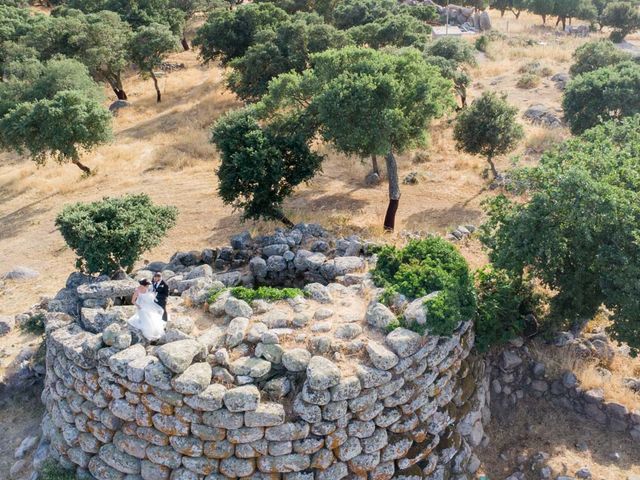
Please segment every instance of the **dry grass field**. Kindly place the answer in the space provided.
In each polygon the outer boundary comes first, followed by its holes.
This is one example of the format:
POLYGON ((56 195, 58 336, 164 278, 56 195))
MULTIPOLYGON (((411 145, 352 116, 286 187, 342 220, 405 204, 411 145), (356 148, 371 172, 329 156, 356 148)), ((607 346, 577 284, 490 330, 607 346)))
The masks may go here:
MULTIPOLYGON (((241 105, 224 86, 224 71, 215 65, 201 66, 194 51, 173 54, 169 61, 184 63, 187 67, 160 78, 164 102, 156 104, 152 81, 145 81, 131 73, 124 82, 132 105, 114 117, 114 142, 85 155, 83 159, 96 173, 84 179, 76 166, 51 164, 39 168, 29 160, 13 154, 0 153, 0 275, 19 265, 39 270, 40 278, 20 283, 7 281, 0 291, 0 315, 12 315, 24 311, 44 295, 55 294, 74 267, 74 255, 66 247, 54 224, 55 216, 65 204, 145 191, 158 203, 176 205, 180 212, 178 223, 159 247, 146 254, 144 260, 165 260, 178 250, 224 245, 231 234, 247 229, 255 232, 272 230, 278 224, 262 222, 241 222, 241 214, 224 205, 218 197, 216 171, 220 159, 209 141, 210 125, 225 112, 241 105)), ((481 201, 493 193, 484 177, 485 160, 455 151, 450 117, 438 120, 432 127, 430 145, 419 155, 424 161, 415 163, 415 152, 407 152, 399 157, 400 176, 417 171, 419 184, 403 185, 396 233, 384 235, 381 228, 388 193, 384 183, 371 189, 363 183, 370 164, 339 155, 324 146, 318 147, 327 155, 322 173, 297 191, 285 206, 293 221, 319 222, 340 232, 353 232, 393 242, 402 242, 402 231, 413 230, 444 233, 460 224, 479 224, 482 220, 481 201)), ((524 14, 517 20, 491 11, 496 29, 505 37, 492 43, 487 53, 479 55, 477 67, 472 71, 473 82, 469 100, 486 89, 506 93, 509 100, 522 112, 532 104, 543 104, 560 112, 561 93, 549 76, 542 76, 537 87, 525 90, 516 86, 522 68, 535 61, 552 74, 568 71, 573 50, 587 39, 558 35, 552 27, 542 28, 540 18, 524 14)), ((524 123, 527 137, 516 153, 497 161, 499 169, 509 169, 517 155, 524 164, 536 162, 541 152, 569 135, 565 128, 551 130, 524 123)), ((13 436, 39 423, 39 415, 31 416, 18 408, 14 418, 20 425, 0 436, 4 445, 19 442, 13 436)), ((27 335, 13 335, 2 340, 7 357, 0 359, 0 367, 5 367, 19 348, 34 340, 27 335)), ((486 260, 477 241, 467 239, 460 247, 475 268, 486 260)), ((628 449, 628 458, 617 469, 633 464, 631 471, 638 473, 640 452, 628 449)), ((6 473, 6 450, 1 451, 0 478, 6 473)), ((625 476, 600 474, 597 478, 626 479, 625 476)), ((488 469, 492 478, 501 468, 492 464, 488 469)), ((574 433, 567 425, 566 433, 574 433)))

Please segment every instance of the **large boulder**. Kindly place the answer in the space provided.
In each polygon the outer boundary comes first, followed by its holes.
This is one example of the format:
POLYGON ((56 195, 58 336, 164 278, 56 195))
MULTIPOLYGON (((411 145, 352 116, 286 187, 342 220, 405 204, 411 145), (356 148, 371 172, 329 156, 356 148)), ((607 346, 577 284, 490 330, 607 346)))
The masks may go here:
POLYGON ((77 291, 79 298, 83 300, 90 299, 99 299, 121 297, 131 297, 139 284, 135 280, 127 278, 129 279, 117 280, 111 280, 87 284, 83 284, 77 287, 77 291))
POLYGON ((203 345, 194 340, 188 339, 173 342, 163 345, 157 349, 156 354, 165 366, 175 373, 183 373, 191 364, 196 355, 203 350, 203 345))

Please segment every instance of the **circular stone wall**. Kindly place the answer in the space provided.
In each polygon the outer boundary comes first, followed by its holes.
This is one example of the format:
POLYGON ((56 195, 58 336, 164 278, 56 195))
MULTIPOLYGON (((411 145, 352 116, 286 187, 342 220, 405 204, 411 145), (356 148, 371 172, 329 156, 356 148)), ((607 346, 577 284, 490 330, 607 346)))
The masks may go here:
MULTIPOLYGON (((197 327, 186 318, 171 319, 162 345, 145 345, 123 327, 119 315, 91 315, 84 309, 113 304, 113 300, 129 294, 134 282, 123 280, 67 286, 75 295, 81 315, 47 314, 47 371, 43 398, 47 411, 42 426, 53 456, 64 466, 77 469, 79 477, 113 480, 281 479, 296 480, 464 478, 479 467, 471 448, 481 443, 488 391, 482 363, 467 360, 473 341, 471 322, 462 322, 451 337, 425 336, 400 328, 388 333, 379 328, 381 304, 364 300, 371 296, 364 275, 352 274, 351 285, 313 283, 304 287, 309 295, 271 304, 259 300, 250 305, 225 293, 209 309, 210 324, 197 327)), ((261 246, 244 258, 262 258, 267 266, 272 262, 261 246)), ((53 310, 63 304, 67 313, 72 313, 70 295, 63 295, 53 310)), ((344 264, 333 252, 324 259, 332 265, 344 264)), ((192 265, 180 275, 184 280, 202 265, 192 265)), ((198 299, 191 285, 182 298, 198 299)))

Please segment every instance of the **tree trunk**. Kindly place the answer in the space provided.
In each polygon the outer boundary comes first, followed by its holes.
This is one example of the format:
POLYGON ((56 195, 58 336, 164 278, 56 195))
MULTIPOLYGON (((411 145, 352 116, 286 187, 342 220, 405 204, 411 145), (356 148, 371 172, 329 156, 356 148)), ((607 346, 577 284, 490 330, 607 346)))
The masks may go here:
POLYGON ((565 31, 566 29, 566 17, 562 17, 561 21, 562 25, 562 30, 565 31))
POLYGON ((160 103, 161 101, 161 91, 160 91, 157 79, 152 70, 150 73, 153 80, 157 96, 157 103, 160 103))
POLYGON ((80 161, 78 158, 72 158, 72 163, 82 170, 82 172, 86 175, 91 175, 92 172, 91 169, 82 163, 80 161))
POLYGON ((190 50, 190 47, 188 42, 184 34, 181 40, 182 48, 183 46, 184 51, 186 51, 190 50))
POLYGON ((376 155, 372 155, 371 157, 372 163, 372 169, 373 173, 375 173, 379 175, 379 166, 377 161, 377 157, 376 155))
POLYGON ((389 202, 384 221, 384 229, 387 231, 393 231, 395 227, 395 218, 399 203, 400 196, 401 196, 398 177, 397 162, 391 149, 385 157, 389 189, 389 202))
POLYGON ((286 226, 290 228, 294 227, 295 226, 293 222, 289 219, 286 216, 283 212, 277 212, 276 215, 276 219, 280 221, 286 226))
POLYGON ((544 15, 541 15, 543 21, 543 25, 546 25, 546 16, 547 18, 546 14, 542 14, 544 15))
POLYGON ((128 100, 127 95, 122 86, 122 80, 120 79, 120 75, 114 76, 111 75, 104 78, 111 87, 111 91, 112 89, 114 94, 115 92, 117 100, 128 100))
POLYGON ((521 10, 519 11, 513 11, 514 14, 516 19, 520 19, 519 18, 522 12, 521 10))
POLYGON ((487 160, 493 173, 494 179, 497 179, 499 175, 498 171, 497 170, 493 161, 493 156, 494 155, 490 154, 487 156, 487 160))

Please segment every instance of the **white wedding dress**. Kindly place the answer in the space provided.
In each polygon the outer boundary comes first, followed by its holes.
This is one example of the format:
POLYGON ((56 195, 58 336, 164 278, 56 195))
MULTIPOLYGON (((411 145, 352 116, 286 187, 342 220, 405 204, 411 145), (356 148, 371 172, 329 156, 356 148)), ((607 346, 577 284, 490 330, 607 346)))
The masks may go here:
POLYGON ((165 323, 162 318, 163 316, 163 309, 155 301, 156 293, 149 291, 146 293, 139 294, 135 303, 137 307, 136 312, 128 321, 129 325, 140 331, 147 340, 152 341, 157 340, 165 334, 165 323))

